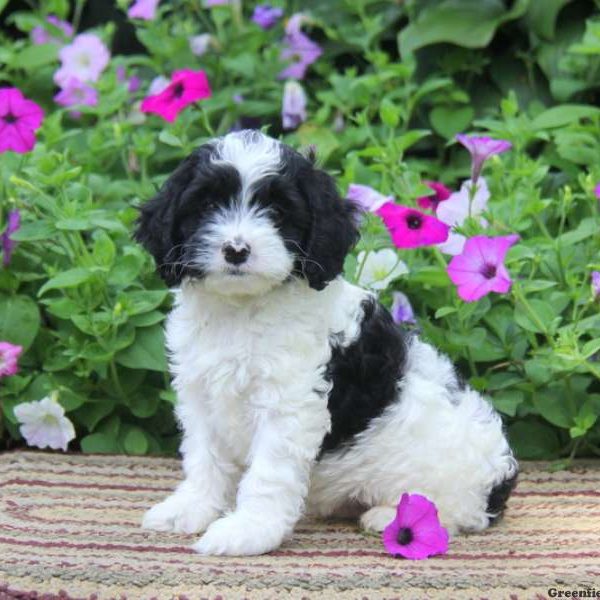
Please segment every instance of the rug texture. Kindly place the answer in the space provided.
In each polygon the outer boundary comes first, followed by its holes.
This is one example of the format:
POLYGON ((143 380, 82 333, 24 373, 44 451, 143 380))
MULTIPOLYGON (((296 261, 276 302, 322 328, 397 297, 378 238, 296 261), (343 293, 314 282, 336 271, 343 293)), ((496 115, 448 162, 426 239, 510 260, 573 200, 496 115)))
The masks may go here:
POLYGON ((363 535, 353 523, 305 521, 299 525, 293 538, 272 555, 246 558, 207 558, 194 554, 188 546, 196 537, 142 531, 139 526, 144 511, 172 490, 180 476, 179 461, 169 459, 71 455, 19 452, 0 454, 0 599, 58 598, 219 600, 288 598, 293 599, 450 599, 457 598, 522 600, 551 598, 554 591, 597 589, 600 598, 600 463, 578 463, 572 470, 551 473, 544 464, 526 464, 504 520, 485 533, 452 539, 448 555, 423 561, 399 560, 387 555, 377 536, 363 535))

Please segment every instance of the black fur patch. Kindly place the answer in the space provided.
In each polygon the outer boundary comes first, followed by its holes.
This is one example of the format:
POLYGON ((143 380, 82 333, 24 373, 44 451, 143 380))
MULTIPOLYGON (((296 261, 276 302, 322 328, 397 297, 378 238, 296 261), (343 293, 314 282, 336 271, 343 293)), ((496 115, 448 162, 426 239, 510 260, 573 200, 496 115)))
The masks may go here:
POLYGON ((321 453, 334 450, 345 444, 351 442, 352 438, 367 428, 371 420, 381 415, 385 408, 397 400, 398 392, 398 383, 402 377, 407 355, 406 333, 394 323, 389 312, 374 299, 370 299, 363 302, 364 315, 359 336, 354 342, 345 347, 333 346, 332 357, 326 368, 326 378, 334 384, 327 402, 332 425, 331 432, 326 435, 321 447, 321 453))
POLYGON ((516 473, 511 477, 506 479, 493 487, 488 497, 487 512, 496 516, 490 517, 489 523, 492 524, 500 520, 506 507, 507 501, 517 483, 518 473, 516 473))

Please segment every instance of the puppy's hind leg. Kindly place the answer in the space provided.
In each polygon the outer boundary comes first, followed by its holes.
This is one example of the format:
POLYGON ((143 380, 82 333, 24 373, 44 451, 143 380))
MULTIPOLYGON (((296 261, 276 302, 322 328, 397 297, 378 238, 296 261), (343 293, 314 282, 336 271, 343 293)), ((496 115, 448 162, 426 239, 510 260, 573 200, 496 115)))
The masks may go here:
POLYGON ((375 506, 363 513, 360 517, 360 526, 366 531, 380 533, 393 521, 396 515, 396 508, 392 506, 385 506, 375 506))

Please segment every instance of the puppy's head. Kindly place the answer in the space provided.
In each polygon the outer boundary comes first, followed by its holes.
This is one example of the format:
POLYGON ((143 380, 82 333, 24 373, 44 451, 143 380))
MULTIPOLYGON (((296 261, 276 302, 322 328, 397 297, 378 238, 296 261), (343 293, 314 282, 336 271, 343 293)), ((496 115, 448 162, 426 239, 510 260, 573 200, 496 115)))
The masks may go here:
POLYGON ((135 238, 154 256, 160 274, 169 286, 178 286, 184 278, 201 279, 208 290, 227 295, 254 295, 263 294, 294 277, 304 277, 312 288, 319 290, 341 273, 345 256, 358 238, 353 205, 339 196, 332 178, 294 150, 257 131, 243 131, 229 134, 200 147, 181 163, 156 196, 142 207, 135 238))

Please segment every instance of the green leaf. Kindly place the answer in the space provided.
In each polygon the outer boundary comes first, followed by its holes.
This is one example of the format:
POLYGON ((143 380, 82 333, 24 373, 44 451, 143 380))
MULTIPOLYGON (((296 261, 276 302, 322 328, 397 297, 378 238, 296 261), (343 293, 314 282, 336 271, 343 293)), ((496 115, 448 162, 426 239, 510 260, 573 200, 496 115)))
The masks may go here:
POLYGON ((91 280, 94 276, 94 274, 91 270, 83 268, 75 268, 61 272, 47 281, 38 292, 38 297, 41 296, 48 291, 55 289, 60 289, 76 287, 91 280))
POLYGON ((525 397, 524 393, 518 390, 506 390, 494 394, 493 399, 493 405, 500 412, 509 416, 515 416, 518 406, 523 403, 525 397))
POLYGON ((142 418, 149 418, 155 414, 160 402, 159 394, 154 389, 143 388, 136 392, 128 394, 127 400, 127 404, 131 412, 135 417, 142 418))
POLYGON ((130 346, 116 355, 116 361, 122 365, 132 369, 147 369, 162 372, 167 371, 167 364, 165 355, 164 338, 164 333, 161 326, 157 325, 156 326, 141 328, 136 331, 136 337, 134 343, 130 346))
POLYGON ((459 107, 455 107, 437 106, 429 114, 431 124, 434 130, 443 137, 447 139, 452 139, 458 133, 467 129, 474 117, 474 110, 471 106, 459 107))
POLYGON ((518 457, 522 459, 547 459, 556 458, 559 454, 561 445, 557 434, 551 427, 539 422, 531 420, 524 420, 513 424, 508 429, 508 434, 511 446, 515 451, 518 457))
POLYGON ((398 126, 400 119, 400 109, 394 105, 394 103, 388 98, 384 98, 381 103, 379 109, 381 119, 384 124, 389 127, 394 128, 398 126))
POLYGON ((81 441, 81 448, 84 453, 116 454, 121 452, 121 448, 117 439, 116 436, 105 433, 94 433, 84 437, 81 441))
POLYGON ((554 39, 556 22, 558 15, 562 8, 573 0, 534 0, 529 6, 525 19, 532 31, 541 37, 550 40, 554 39))
POLYGON ((183 147, 184 143, 180 138, 166 130, 162 130, 158 137, 159 141, 169 146, 174 147, 183 147))
POLYGON ((56 228, 50 223, 43 221, 36 221, 34 222, 27 222, 22 225, 19 230, 11 234, 11 239, 19 242, 38 241, 52 238, 56 233, 56 228))
POLYGON ((144 432, 144 431, 137 427, 130 427, 123 440, 123 446, 127 454, 142 455, 146 453, 148 449, 148 441, 144 432))
POLYGON ((120 286, 124 287, 134 282, 142 270, 144 259, 140 256, 136 254, 129 254, 118 258, 108 276, 108 280, 109 285, 120 286))
POLYGON ((447 306, 439 308, 434 315, 435 319, 439 319, 450 314, 457 312, 457 308, 448 306, 447 306))
POLYGON ((554 307, 549 303, 545 301, 537 299, 529 299, 527 302, 533 313, 532 315, 521 302, 516 306, 514 316, 515 322, 524 329, 536 333, 547 333, 553 330, 560 320, 560 316, 556 313, 554 307))
POLYGON ((0 295, 0 340, 5 341, 22 346, 25 351, 31 346, 39 330, 41 321, 38 307, 34 300, 27 296, 15 295, 10 296, 4 295, 0 295))
POLYGON ((30 45, 18 53, 15 57, 12 63, 13 68, 31 71, 40 67, 54 63, 58 57, 58 46, 55 44, 30 45))
POLYGON ((74 422, 83 424, 89 432, 92 432, 100 421, 107 416, 114 410, 116 403, 114 399, 108 398, 101 399, 103 400, 90 401, 69 415, 74 422))
POLYGON ((120 300, 126 308, 127 313, 130 315, 135 315, 151 311, 158 307, 162 303, 169 293, 167 289, 161 290, 154 290, 134 291, 128 292, 120 300))
POLYGON ((498 26, 505 22, 522 16, 528 7, 529 0, 517 0, 509 11, 501 0, 444 0, 440 2, 429 3, 421 10, 415 20, 402 30, 399 35, 399 44, 401 56, 405 56, 422 47, 437 43, 446 42, 469 48, 479 48, 487 46, 491 40, 498 26))
POLYGON ((535 117, 531 124, 534 129, 549 129, 561 127, 577 122, 583 118, 592 118, 600 115, 600 108, 588 105, 563 104, 546 110, 535 117))

